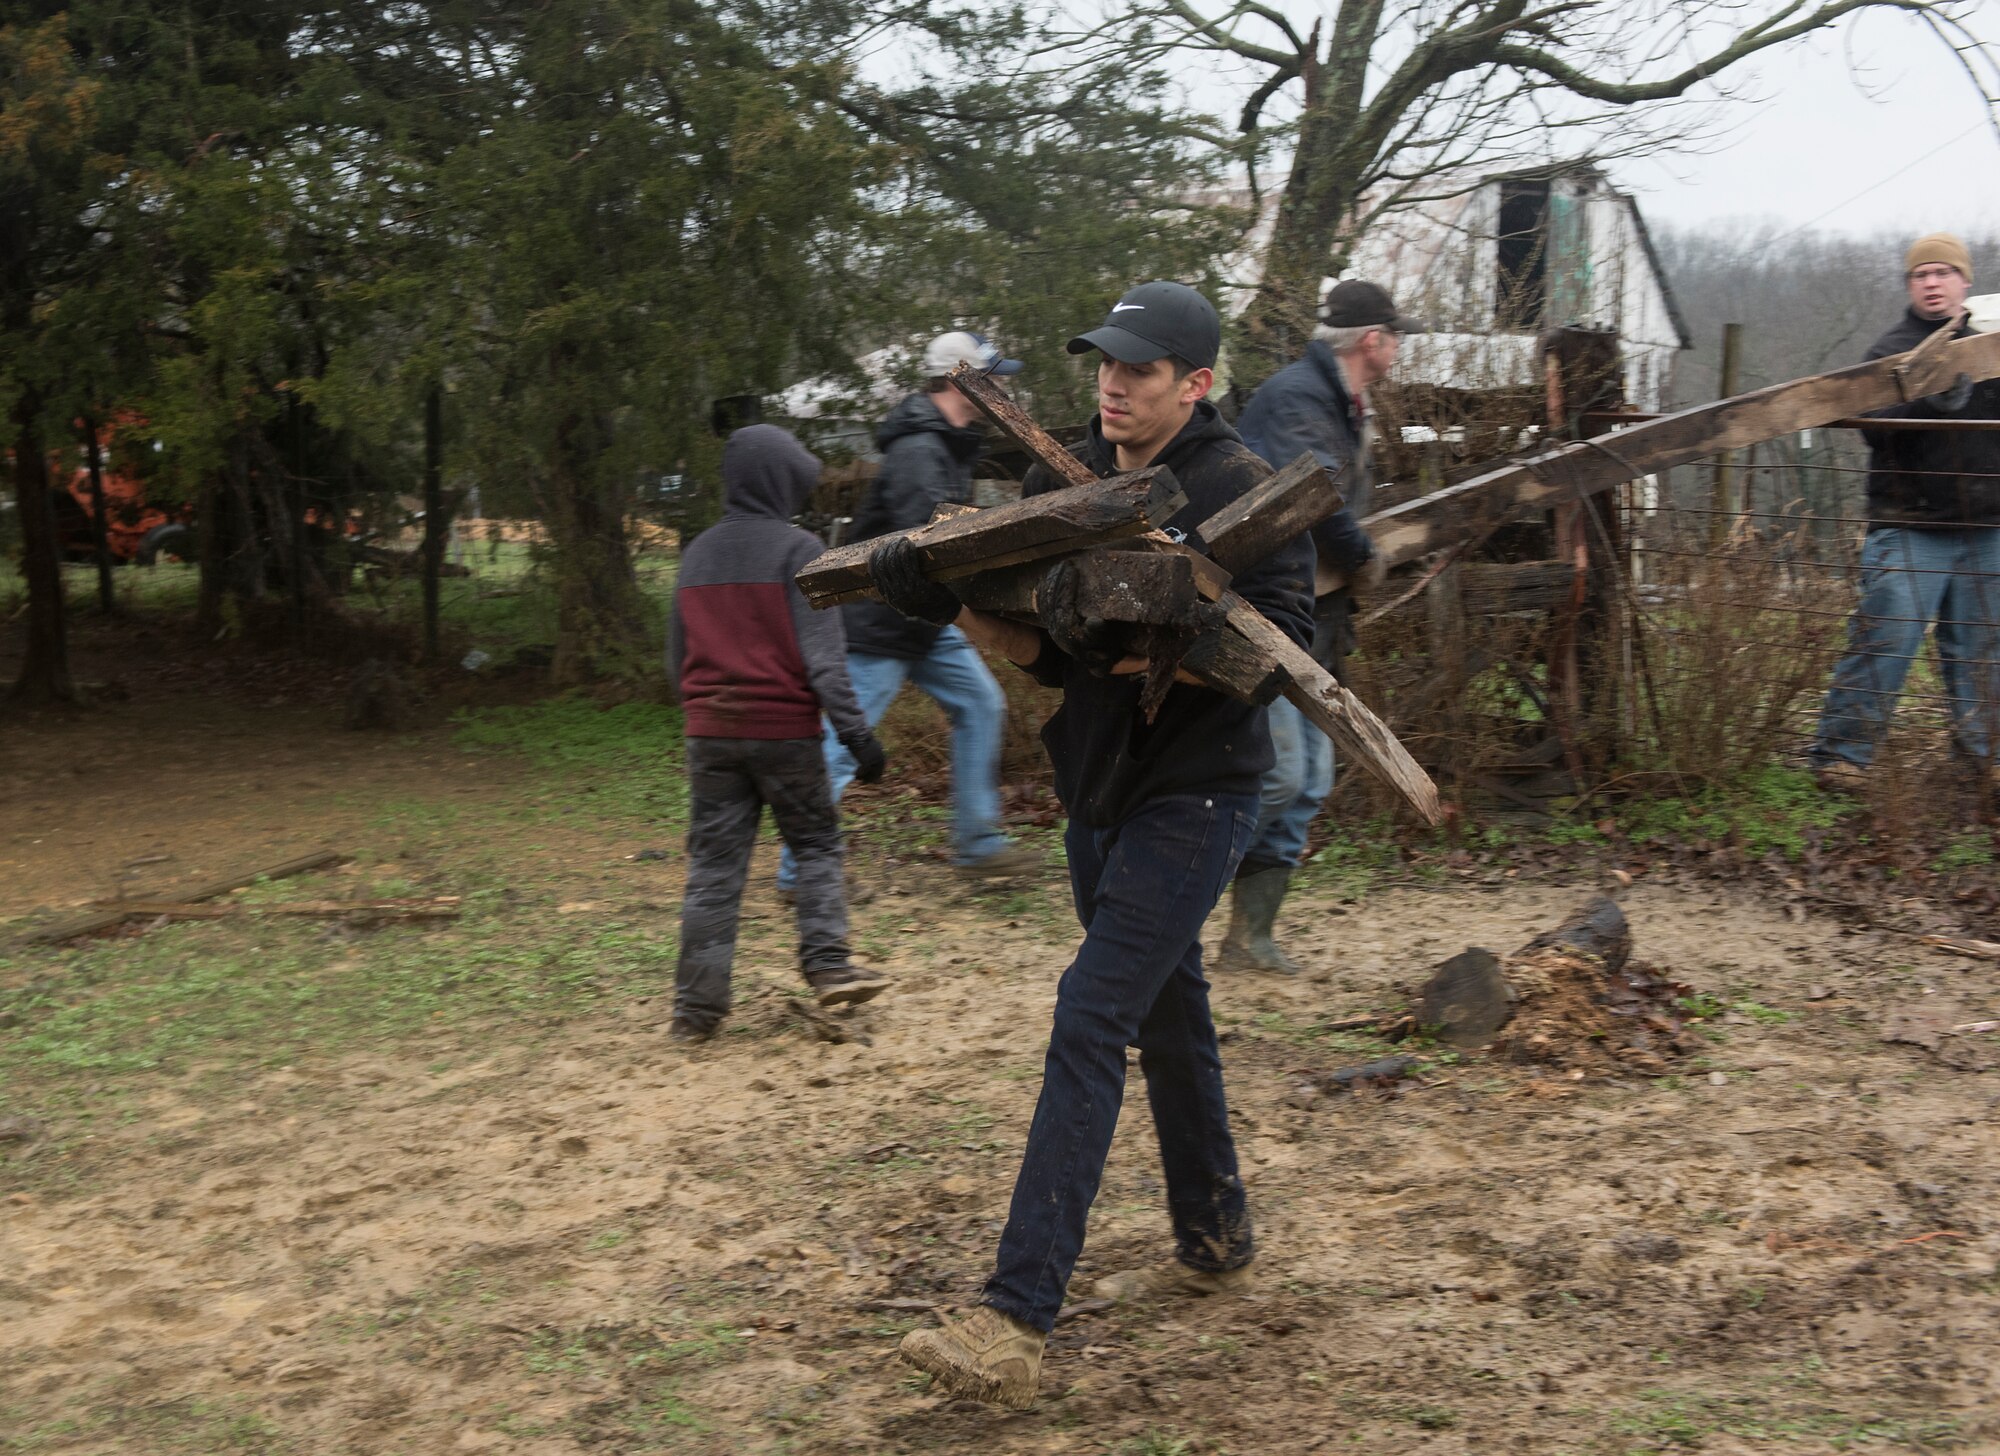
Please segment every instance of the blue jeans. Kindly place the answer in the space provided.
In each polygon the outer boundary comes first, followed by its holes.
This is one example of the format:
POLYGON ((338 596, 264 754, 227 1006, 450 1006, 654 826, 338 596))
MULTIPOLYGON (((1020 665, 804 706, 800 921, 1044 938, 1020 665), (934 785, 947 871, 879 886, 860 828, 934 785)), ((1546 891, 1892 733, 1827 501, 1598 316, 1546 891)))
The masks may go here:
POLYGON ((1260 808, 1257 829, 1242 864, 1242 874, 1272 868, 1296 868, 1304 856, 1311 822, 1330 793, 1335 775, 1335 752, 1331 740, 1288 700, 1280 698, 1268 708, 1269 729, 1275 756, 1274 766, 1264 775, 1259 787, 1260 808))
POLYGON ((2000 661, 2000 528, 1907 529, 1886 527, 1869 530, 1862 552, 1861 601, 1849 624, 1849 652, 1835 667, 1810 756, 1820 766, 1839 760, 1866 767, 1874 755, 1927 627, 1933 625, 1945 692, 1950 700, 1958 749, 1976 759, 1989 760, 1995 741, 1996 661, 2000 661))
POLYGON ((1241 1267, 1253 1257, 1251 1226, 1229 1126, 1218 1045, 1210 1014, 1198 932, 1232 875, 1254 828, 1255 800, 1249 796, 1197 795, 1155 797, 1113 828, 1093 828, 1071 819, 1066 837, 1073 896, 1086 936, 1059 986, 1042 1086, 985 1303, 1046 1332, 1052 1327, 1079 1252, 1123 1102, 1127 1046, 1137 1045, 1160 1148, 1177 1256, 1191 1267, 1213 1270, 1241 1267))
MULTIPOLYGON (((956 863, 966 865, 988 858, 1009 846, 1000 826, 998 774, 1006 701, 999 685, 961 629, 946 626, 925 658, 916 659, 850 654, 847 660, 850 679, 869 727, 876 727, 907 680, 931 697, 945 713, 950 724, 956 863)), ((855 761, 826 724, 823 745, 835 803, 854 777, 855 761)), ((797 868, 788 848, 781 855, 777 881, 782 890, 794 888, 797 868)))

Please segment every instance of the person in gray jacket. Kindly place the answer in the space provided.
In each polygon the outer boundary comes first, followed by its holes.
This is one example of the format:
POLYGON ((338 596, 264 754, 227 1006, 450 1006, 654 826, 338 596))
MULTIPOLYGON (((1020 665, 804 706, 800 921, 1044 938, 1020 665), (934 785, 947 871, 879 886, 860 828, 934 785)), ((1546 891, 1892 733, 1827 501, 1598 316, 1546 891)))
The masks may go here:
POLYGON ((885 988, 886 980, 851 964, 839 826, 819 742, 823 713, 866 783, 880 779, 886 761, 850 685, 840 617, 811 609, 796 584, 796 573, 824 549, 817 537, 791 524, 818 480, 821 465, 789 432, 762 423, 733 432, 723 453, 724 514, 683 550, 671 612, 666 668, 683 706, 690 809, 675 1007, 669 1035, 679 1041, 711 1038, 727 1013, 741 897, 763 809, 768 805, 787 849, 796 857, 800 971, 822 1006, 868 1000, 885 988))
MULTIPOLYGON (((850 676, 868 726, 877 725, 907 681, 928 695, 943 709, 951 728, 955 864, 969 878, 997 879, 1024 874, 1040 866, 1038 855, 1009 843, 1001 827, 998 776, 1006 702, 999 684, 960 628, 908 620, 880 601, 859 601, 843 606, 850 676)), ((963 362, 996 376, 1012 375, 1022 368, 980 335, 954 331, 930 341, 923 362, 927 385, 898 403, 876 432, 883 459, 849 538, 858 541, 924 525, 941 503, 971 503, 974 467, 983 441, 973 404, 943 377, 963 362)), ((854 775, 854 759, 830 724, 823 742, 835 802, 854 775)), ((783 856, 777 877, 781 895, 791 892, 796 875, 791 856, 783 856)))
MULTIPOLYGON (((1347 505, 1311 532, 1316 552, 1313 656, 1336 677, 1344 681, 1344 659, 1354 648, 1352 583, 1368 579, 1376 548, 1358 521, 1370 510, 1374 481, 1366 391, 1390 373, 1404 334, 1424 331, 1425 324, 1401 314, 1386 291, 1371 283, 1351 279, 1335 285, 1324 302, 1321 325, 1303 358, 1276 372, 1253 396, 1236 425, 1246 444, 1276 469, 1309 452, 1331 474, 1348 467, 1341 486, 1347 505)), ((1274 920, 1307 845, 1309 826, 1333 786, 1335 767, 1333 745, 1295 706, 1281 699, 1270 708, 1269 723, 1276 761, 1261 783, 1259 827, 1234 879, 1230 924, 1215 961, 1216 969, 1254 969, 1294 975, 1300 968, 1274 940, 1274 920)))

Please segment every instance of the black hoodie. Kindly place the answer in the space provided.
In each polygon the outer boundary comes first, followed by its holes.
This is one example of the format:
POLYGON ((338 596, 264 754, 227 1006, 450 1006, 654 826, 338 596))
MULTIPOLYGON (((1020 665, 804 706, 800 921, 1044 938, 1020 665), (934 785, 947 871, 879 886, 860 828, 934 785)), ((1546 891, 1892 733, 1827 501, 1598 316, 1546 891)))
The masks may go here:
MULTIPOLYGON (((1950 431, 1864 431, 1871 453, 1867 495, 1870 526, 1947 527, 1958 525, 2000 526, 2000 432, 1950 431)), ((1953 413, 1934 404, 1935 395, 1874 412, 1874 418, 1925 418, 2000 419, 2000 379, 1975 384, 1969 404, 1953 413)), ((1942 326, 1942 320, 1926 319, 1910 308, 1900 323, 1876 342, 1865 357, 1872 360, 1912 349, 1942 326)), ((1953 337, 1965 337, 1973 331, 1963 326, 1953 337)))
MULTIPOLYGON (((1274 763, 1264 710, 1202 687, 1179 683, 1170 689, 1154 723, 1147 724, 1139 708, 1142 676, 1096 677, 1044 637, 1041 654, 1029 671, 1038 681, 1064 689, 1064 704, 1042 728, 1060 798, 1072 816, 1097 828, 1115 825, 1152 797, 1190 793, 1256 794, 1261 777, 1274 763)), ((1186 426, 1149 462, 1169 467, 1190 502, 1167 524, 1189 531, 1273 473, 1207 401, 1201 401, 1186 426)), ((1312 639, 1314 547, 1304 533, 1235 577, 1231 588, 1302 647, 1312 639)), ((1087 437, 1072 452, 1101 477, 1116 474, 1115 453, 1094 416, 1087 437)), ((1038 465, 1023 483, 1026 496, 1061 488, 1063 482, 1038 465)))
MULTIPOLYGON (((979 428, 952 426, 925 393, 914 393, 900 401, 877 429, 876 442, 882 453, 881 467, 855 520, 850 540, 864 540, 926 524, 940 503, 970 503, 973 493, 972 471, 983 440, 979 428)), ((853 653, 918 660, 928 654, 942 629, 924 621, 906 618, 878 600, 848 603, 842 609, 849 648, 853 653)))
POLYGON ((690 736, 769 739, 817 737, 822 711, 842 735, 866 730, 848 675, 840 614, 812 611, 794 581, 797 572, 825 549, 817 537, 791 523, 817 482, 820 464, 792 435, 774 425, 753 425, 731 434, 723 453, 724 515, 683 549, 671 613, 666 668, 685 708, 685 732, 690 736))

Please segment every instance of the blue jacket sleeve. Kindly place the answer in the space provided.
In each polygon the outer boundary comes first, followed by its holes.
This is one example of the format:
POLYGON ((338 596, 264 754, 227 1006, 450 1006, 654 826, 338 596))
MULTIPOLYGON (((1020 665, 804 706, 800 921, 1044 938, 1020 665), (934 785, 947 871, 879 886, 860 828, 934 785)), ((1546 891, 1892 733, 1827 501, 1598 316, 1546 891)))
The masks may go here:
POLYGON ((1359 569, 1374 557, 1376 550, 1374 543, 1350 509, 1343 508, 1313 529, 1311 534, 1321 562, 1333 570, 1351 574, 1359 569))

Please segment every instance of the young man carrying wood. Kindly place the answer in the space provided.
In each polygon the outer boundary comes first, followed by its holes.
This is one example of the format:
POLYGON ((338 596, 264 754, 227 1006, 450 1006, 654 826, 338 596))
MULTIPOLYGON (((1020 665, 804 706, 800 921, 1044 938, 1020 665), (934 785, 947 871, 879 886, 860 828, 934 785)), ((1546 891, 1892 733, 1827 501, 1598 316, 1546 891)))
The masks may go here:
MULTIPOLYGON (((1116 1299, 1245 1291, 1254 1242, 1232 1138, 1198 934, 1249 842, 1257 820, 1258 782, 1273 762, 1265 711, 1180 678, 1150 723, 1140 707, 1142 660, 1119 656, 1115 628, 1060 616, 1038 628, 964 609, 949 588, 923 577, 915 550, 900 540, 873 556, 875 586, 901 612, 935 622, 957 621, 969 636, 1065 694, 1042 734, 1069 817, 1066 843, 1073 897, 1086 936, 1059 984, 1043 1083, 993 1272, 973 1313, 906 1337, 900 1354, 954 1394, 1021 1409, 1034 1401, 1045 1337, 1061 1307, 1122 1106, 1128 1046, 1136 1045, 1159 1140, 1176 1249, 1173 1261, 1098 1282, 1095 1293, 1116 1299)), ((1179 283, 1155 282, 1128 291, 1099 328, 1069 341, 1070 353, 1098 352, 1098 413, 1075 454, 1099 476, 1161 464, 1170 468, 1189 502, 1168 525, 1192 528, 1271 474, 1208 402, 1221 325, 1209 301, 1179 283)), ((1299 645, 1310 640, 1312 545, 1302 535, 1234 576, 1233 589, 1299 645)), ((1023 489, 1037 495, 1063 484, 1038 466, 1023 489)))
MULTIPOLYGON (((1254 394, 1237 423, 1245 444, 1276 468, 1307 452, 1332 474, 1347 468, 1340 485, 1348 504, 1311 531, 1317 557, 1312 655, 1344 683, 1343 660, 1353 647, 1351 582, 1365 579, 1376 551, 1358 522, 1369 510, 1374 481, 1366 391, 1390 374, 1404 334, 1426 331, 1426 324, 1402 315, 1385 290, 1371 283, 1350 279, 1335 285, 1324 302, 1320 326, 1304 357, 1278 371, 1254 394)), ((1230 923, 1216 959, 1217 970, 1258 970, 1290 975, 1301 969, 1274 940, 1274 920, 1306 849, 1310 825, 1333 786, 1335 768, 1333 744, 1295 705, 1281 698, 1269 711, 1276 762, 1261 784, 1259 829, 1234 878, 1230 923)))
MULTIPOLYGON (((2000 519, 2000 432, 1863 430, 1870 452, 1861 600, 1849 624, 1850 652, 1836 665, 1809 757, 1818 782, 1825 790, 1859 792, 1925 632, 1934 623, 1940 668, 1954 719, 1954 750, 2000 790, 1995 717, 2000 709, 2000 519)), ((1920 239, 1907 251, 1904 274, 1910 303, 1902 320, 1870 348, 1868 360, 1904 353, 1949 324, 1954 338, 1972 335, 1964 313, 1973 273, 1970 252, 1959 238, 1939 232, 1920 239)), ((1871 413, 1883 419, 2000 420, 2000 379, 1977 383, 1963 374, 1949 389, 1871 413)))

